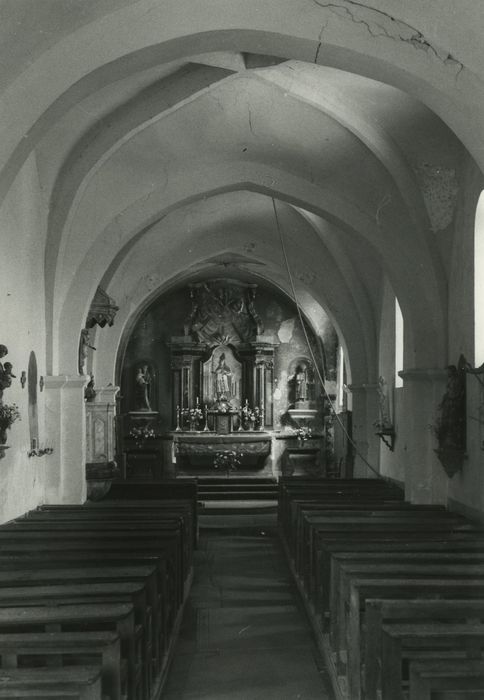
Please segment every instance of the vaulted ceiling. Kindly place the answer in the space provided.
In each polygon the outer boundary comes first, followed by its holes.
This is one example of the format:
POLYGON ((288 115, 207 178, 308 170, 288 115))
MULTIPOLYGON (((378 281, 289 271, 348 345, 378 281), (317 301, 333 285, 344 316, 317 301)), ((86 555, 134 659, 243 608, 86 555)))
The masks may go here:
MULTIPOLYGON (((121 306, 115 333, 98 341, 109 358, 150 299, 180 279, 220 270, 220 263, 251 277, 266 279, 291 292, 281 241, 285 242, 297 290, 308 311, 323 306, 333 319, 350 359, 353 376, 374 379, 381 282, 387 278, 401 304, 406 322, 407 363, 445 362, 449 241, 457 192, 457 176, 482 124, 478 122, 479 52, 480 41, 471 4, 459 9, 461 24, 452 28, 439 19, 453 15, 455 2, 442 0, 440 17, 427 15, 417 0, 399 1, 321 3, 305 0, 271 2, 115 0, 18 0, 0 2, 1 122, 5 128, 0 143, 0 196, 5 199, 27 160, 34 157, 44 214, 38 231, 45 239, 45 288, 48 331, 54 342, 46 349, 51 372, 72 371, 79 335, 66 340, 65 328, 81 329, 97 285, 102 284, 121 306), (457 86, 463 100, 449 101, 457 86)), ((479 143, 472 150, 477 161, 482 155, 479 143)))

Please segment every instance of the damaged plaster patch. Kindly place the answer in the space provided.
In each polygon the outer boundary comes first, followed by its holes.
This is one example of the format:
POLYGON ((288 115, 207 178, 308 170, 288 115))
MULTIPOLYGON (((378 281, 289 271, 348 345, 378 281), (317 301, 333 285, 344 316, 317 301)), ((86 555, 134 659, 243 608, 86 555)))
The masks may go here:
POLYGON ((291 340, 293 335, 295 324, 295 319, 293 318, 282 322, 278 332, 278 336, 281 343, 289 343, 291 340))
POLYGON ((431 225, 431 229, 435 232, 442 231, 452 223, 459 187, 455 169, 432 165, 427 163, 423 163, 414 168, 424 199, 431 225))
POLYGON ((144 279, 148 291, 152 291, 157 288, 160 284, 161 282, 159 276, 155 275, 147 275, 144 279))
MULTIPOLYGON (((392 16, 388 13, 355 0, 342 0, 338 2, 325 2, 321 0, 314 0, 315 4, 322 8, 327 9, 341 18, 345 18, 356 24, 363 26, 370 36, 376 38, 382 38, 406 44, 429 55, 431 55, 446 66, 450 65, 456 68, 456 78, 465 66, 446 50, 431 43, 420 30, 405 22, 392 16)), ((317 58, 321 48, 321 39, 320 37, 317 53, 317 58)))
POLYGON ((310 285, 316 282, 316 275, 314 272, 305 270, 305 271, 300 272, 296 271, 295 275, 297 278, 299 280, 305 284, 310 285))

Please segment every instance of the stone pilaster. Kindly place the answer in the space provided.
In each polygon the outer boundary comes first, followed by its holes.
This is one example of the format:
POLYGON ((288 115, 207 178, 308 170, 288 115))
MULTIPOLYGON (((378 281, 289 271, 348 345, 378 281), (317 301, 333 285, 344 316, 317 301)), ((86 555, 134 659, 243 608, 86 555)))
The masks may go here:
POLYGON ((365 384, 358 385, 353 384, 348 387, 352 395, 352 437, 357 449, 355 454, 353 474, 355 478, 367 477, 374 478, 376 474, 367 466, 365 460, 379 473, 379 439, 375 434, 374 421, 378 420, 379 414, 377 384, 365 384))
POLYGON ((447 374, 445 370, 433 368, 403 370, 399 373, 403 380, 403 405, 402 418, 398 426, 398 440, 403 443, 405 454, 405 483, 406 499, 414 503, 446 503, 447 499, 448 479, 435 453, 436 440, 432 429, 436 419, 437 408, 441 401, 445 390, 447 374))
POLYGON ((90 377, 80 375, 70 376, 45 376, 45 392, 46 414, 45 423, 46 443, 55 449, 49 460, 49 468, 46 477, 46 503, 81 503, 85 501, 86 495, 85 465, 86 459, 84 388, 90 377))

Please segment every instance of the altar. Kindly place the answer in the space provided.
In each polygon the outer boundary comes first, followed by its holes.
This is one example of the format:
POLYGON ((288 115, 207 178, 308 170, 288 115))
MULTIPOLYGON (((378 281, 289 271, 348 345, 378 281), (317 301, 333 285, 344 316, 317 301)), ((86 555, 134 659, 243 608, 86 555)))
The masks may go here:
POLYGON ((173 433, 173 449, 177 470, 190 467, 201 468, 207 467, 213 470, 214 460, 217 453, 231 451, 236 454, 238 462, 238 469, 263 469, 267 459, 271 454, 271 435, 267 433, 255 432, 236 432, 229 434, 203 433, 173 433))

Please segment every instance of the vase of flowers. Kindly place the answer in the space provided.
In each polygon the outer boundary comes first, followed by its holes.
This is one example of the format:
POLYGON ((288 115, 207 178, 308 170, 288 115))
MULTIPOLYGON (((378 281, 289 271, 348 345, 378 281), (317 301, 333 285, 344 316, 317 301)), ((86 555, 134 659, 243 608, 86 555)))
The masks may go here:
POLYGON ((136 447, 141 447, 145 441, 156 438, 156 435, 154 429, 148 425, 146 425, 139 427, 132 427, 129 433, 129 437, 134 438, 136 447))
POLYGON ((0 404, 0 444, 4 445, 7 440, 7 430, 11 428, 12 424, 17 420, 21 419, 20 413, 16 404, 0 404))
POLYGON ((194 408, 186 408, 182 409, 182 415, 184 424, 188 426, 190 431, 194 431, 198 430, 200 425, 204 418, 202 409, 198 406, 194 408))
POLYGON ((302 447, 304 443, 310 438, 311 438, 312 432, 311 428, 303 426, 294 429, 295 434, 297 438, 298 446, 302 447))
POLYGON ((240 418, 243 430, 254 430, 260 422, 260 409, 257 407, 253 408, 249 407, 247 402, 242 408, 240 412, 240 418))

